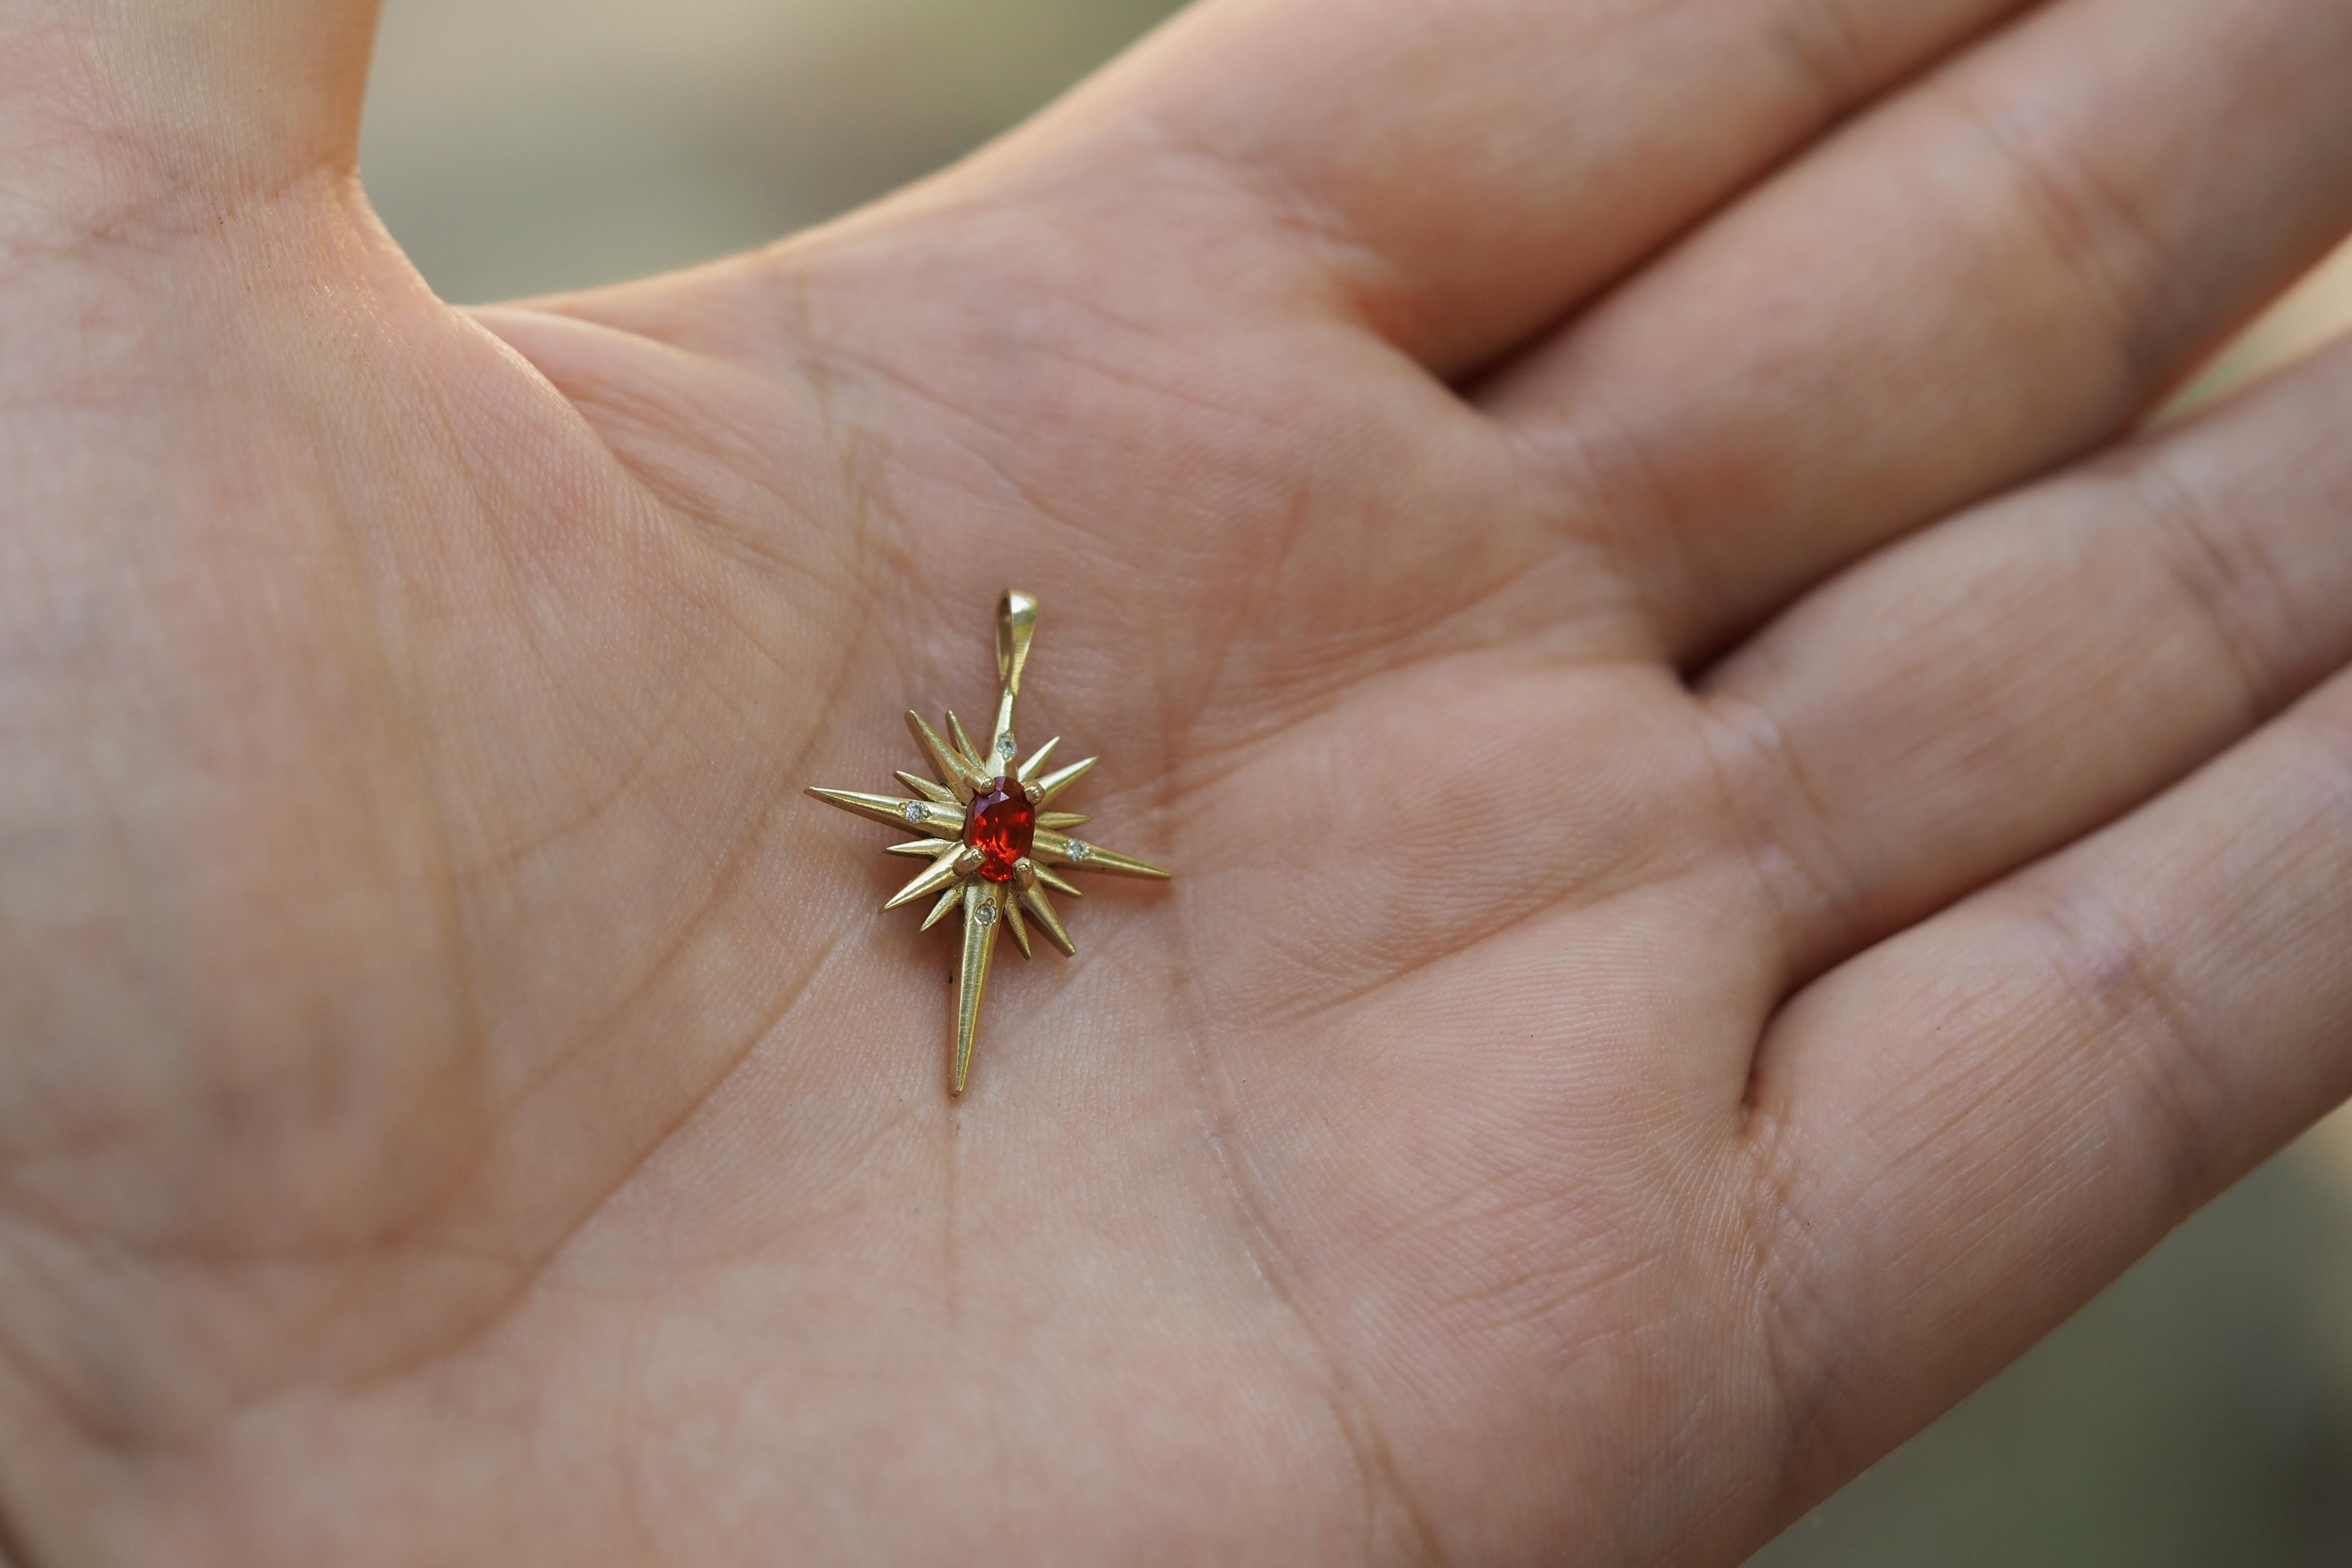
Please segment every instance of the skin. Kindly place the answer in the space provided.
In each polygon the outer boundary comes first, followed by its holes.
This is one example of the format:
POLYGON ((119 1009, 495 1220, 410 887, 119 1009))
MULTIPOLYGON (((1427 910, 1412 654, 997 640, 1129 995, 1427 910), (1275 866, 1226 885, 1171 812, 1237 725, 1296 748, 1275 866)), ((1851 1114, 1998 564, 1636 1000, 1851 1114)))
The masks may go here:
POLYGON ((2189 424, 2138 427, 2168 386, 2352 223, 2352 7, 2273 0, 1212 0, 1008 142, 876 209, 750 257, 600 293, 471 311, 436 301, 369 214, 352 160, 373 7, 354 0, 0 1, 0 1515, 26 1564, 1732 1563, 2021 1352, 2190 1211, 2352 1092, 2352 353, 2328 352, 2189 424), (970 1095, 943 1092, 950 939, 872 910, 910 868, 801 786, 879 787, 914 758, 897 715, 991 701, 991 606, 1009 584, 1044 601, 1024 726, 1107 759, 1072 798, 1106 842, 1174 868, 1168 888, 1104 882, 1069 914, 1080 958, 1001 963, 970 1095))

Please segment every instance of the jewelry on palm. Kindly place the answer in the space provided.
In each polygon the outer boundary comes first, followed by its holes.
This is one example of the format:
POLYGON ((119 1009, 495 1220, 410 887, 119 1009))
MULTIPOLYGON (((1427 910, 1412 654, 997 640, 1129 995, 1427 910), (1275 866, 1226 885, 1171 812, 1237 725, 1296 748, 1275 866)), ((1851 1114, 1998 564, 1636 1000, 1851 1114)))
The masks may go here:
POLYGON ((1045 809, 1095 764, 1091 757, 1048 773, 1041 772, 1060 738, 1049 740, 1016 768, 1015 705, 1036 622, 1037 602, 1032 595, 1012 589, 1000 600, 996 620, 997 664, 1002 690, 991 742, 978 750, 951 710, 946 738, 911 710, 906 719, 937 780, 901 770, 895 774, 914 798, 811 787, 809 795, 919 837, 887 847, 887 852, 929 860, 929 866, 884 904, 886 911, 938 894, 922 927, 927 931, 958 909, 964 917, 952 1043, 951 1093, 966 1089, 982 1003, 998 931, 1008 928, 1024 958, 1034 956, 1030 922, 1067 956, 1076 951, 1049 893, 1082 894, 1056 868, 1165 879, 1167 871, 1067 835, 1088 816, 1045 809))

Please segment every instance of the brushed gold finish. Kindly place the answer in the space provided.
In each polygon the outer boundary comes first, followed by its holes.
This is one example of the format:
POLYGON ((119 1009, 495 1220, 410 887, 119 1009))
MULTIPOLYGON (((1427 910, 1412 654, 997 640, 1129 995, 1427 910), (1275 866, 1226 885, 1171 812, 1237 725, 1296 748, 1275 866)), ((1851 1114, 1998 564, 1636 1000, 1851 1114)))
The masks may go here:
POLYGON ((967 802, 971 799, 971 791, 966 781, 969 770, 960 756, 950 750, 949 743, 918 713, 910 710, 905 714, 908 724, 941 784, 950 790, 953 799, 967 802))
POLYGON ((1088 822, 1086 814, 1045 811, 1044 806, 1083 777, 1097 761, 1091 757, 1047 773, 1042 772, 1059 738, 1048 741, 1016 768, 1015 710, 1035 630, 1038 606, 1034 595, 1008 590, 997 608, 996 646, 1000 696, 986 752, 980 750, 953 711, 947 712, 944 736, 915 711, 906 714, 908 729, 938 782, 902 770, 895 775, 911 798, 810 787, 809 795, 915 837, 887 847, 887 852, 931 862, 883 906, 890 910, 938 895, 922 924, 927 931, 958 910, 963 914, 949 1079, 951 1094, 967 1089, 992 959, 1000 928, 1007 929, 1024 957, 1034 956, 1032 924, 1066 955, 1076 951, 1050 895, 1081 896, 1062 870, 1090 870, 1163 879, 1169 873, 1137 859, 1070 837, 1066 830, 1088 822), (1023 783, 1038 815, 1030 854, 1014 864, 1013 881, 994 883, 981 875, 986 856, 964 839, 970 802, 1007 773, 1023 783))
POLYGON ((883 905, 885 910, 894 910, 946 888, 949 884, 964 879, 960 868, 961 857, 941 856, 908 883, 883 905))
POLYGON ((1017 896, 1024 910, 1034 918, 1050 941, 1066 955, 1075 957, 1076 948, 1043 885, 1022 889, 1017 896))
POLYGON ((1041 827, 1034 836, 1032 854, 1045 865, 1066 866, 1076 870, 1095 871, 1165 880, 1170 874, 1159 868, 1087 841, 1082 841, 1041 827))
POLYGON ((1164 869, 1135 858, 1089 844, 1087 857, 1082 860, 1073 858, 1067 863, 1076 870, 1104 873, 1159 880, 1169 880, 1170 873, 1164 869))
POLYGON ((1034 952, 1017 896, 1010 898, 1003 897, 1000 892, 999 902, 1006 927, 1024 960, 1034 959, 1034 952))
POLYGON ((955 804, 958 799, 951 787, 936 783, 910 772, 900 770, 893 775, 920 797, 942 805, 955 804))
POLYGON ((951 739, 961 756, 967 776, 980 769, 981 755, 954 712, 950 710, 946 715, 951 739))
POLYGON ((995 885, 973 879, 965 882, 963 903, 965 922, 960 965, 950 1093, 961 1096, 967 1087, 982 1001, 997 933, 995 885))
POLYGON ((1015 693, 1009 689, 1002 694, 988 755, 982 759, 983 769, 997 776, 1011 774, 1017 776, 1018 743, 1013 731, 1015 693))
POLYGON ((1039 770, 1059 742, 1060 737, 1056 736, 1047 741, 1025 762, 1019 766, 1016 776, 1025 785, 1033 784, 1037 778, 1039 770))
POLYGON ((996 622, 996 646, 1000 685, 1007 695, 1017 695, 1034 637, 1038 613, 1038 602, 1034 595, 1020 590, 1008 590, 999 602, 996 622))
MULTIPOLYGON (((925 831, 934 805, 927 801, 911 801, 905 798, 811 787, 804 792, 812 796, 845 810, 872 818, 908 831, 925 831), (922 807, 922 815, 913 818, 907 816, 907 808, 911 805, 922 807)), ((956 827, 961 831, 961 814, 957 815, 956 827)))
POLYGON ((1040 777, 1029 790, 1033 805, 1041 810, 1094 766, 1098 758, 1087 758, 1040 777))

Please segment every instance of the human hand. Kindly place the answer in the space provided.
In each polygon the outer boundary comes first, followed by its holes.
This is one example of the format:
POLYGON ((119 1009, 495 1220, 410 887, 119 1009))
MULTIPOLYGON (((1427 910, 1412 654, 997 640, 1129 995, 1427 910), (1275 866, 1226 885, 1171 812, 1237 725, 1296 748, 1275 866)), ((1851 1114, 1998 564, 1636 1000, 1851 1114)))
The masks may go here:
POLYGON ((936 182, 776 249, 626 289, 475 312, 436 302, 371 219, 352 169, 371 6, 350 0, 0 1, 0 1498, 15 1554, 36 1563, 1732 1562, 2012 1357, 2213 1193, 2352 1089, 2352 454, 2337 437, 2352 359, 2337 351, 2195 424, 2124 441, 2163 389, 2352 221, 2352 10, 2205 0, 1758 0, 1743 4, 1217 0, 1016 136, 936 182), (998 967, 971 1095, 943 1092, 950 941, 871 911, 908 870, 802 785, 882 786, 910 758, 898 712, 990 700, 988 611, 1016 583, 1045 604, 1024 721, 1106 758, 1073 802, 1176 882, 1103 889, 1074 912, 1079 959, 998 967))

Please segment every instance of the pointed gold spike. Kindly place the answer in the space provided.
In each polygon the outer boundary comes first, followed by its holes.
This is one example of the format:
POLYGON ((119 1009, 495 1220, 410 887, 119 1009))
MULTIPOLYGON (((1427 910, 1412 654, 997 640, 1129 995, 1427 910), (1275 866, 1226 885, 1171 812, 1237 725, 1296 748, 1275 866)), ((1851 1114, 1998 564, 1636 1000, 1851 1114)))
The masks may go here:
POLYGON ((961 755, 967 773, 979 770, 982 765, 981 754, 953 711, 950 710, 946 715, 951 739, 961 755))
POLYGON ((960 907, 963 897, 964 889, 961 884, 948 888, 933 909, 926 917, 920 929, 926 931, 940 922, 952 910, 960 907))
POLYGON ((956 800, 968 802, 971 795, 967 779, 970 770, 950 749, 949 743, 918 713, 910 710, 906 714, 907 722, 930 766, 956 800))
POLYGON ((886 853, 914 857, 934 858, 957 851, 962 847, 960 841, 941 838, 927 838, 893 844, 886 847, 886 853))
POLYGON ((1130 857, 1041 828, 1034 835, 1033 854, 1043 863, 1069 866, 1075 868, 1166 880, 1171 873, 1130 857))
POLYGON ((1039 778, 1029 791, 1033 805, 1041 809, 1093 767, 1098 759, 1087 758, 1039 778))
POLYGON ((908 824, 909 830, 920 831, 933 837, 953 837, 960 841, 965 826, 966 810, 961 805, 922 802, 928 811, 921 824, 908 824))
POLYGON ((1041 879, 1038 885, 1021 889, 1018 897, 1026 912, 1034 917, 1047 937, 1065 955, 1075 956, 1075 946, 1054 908, 1041 879))
POLYGON ((958 802, 951 787, 937 784, 916 773, 902 770, 896 772, 894 775, 918 795, 935 804, 950 805, 958 802))
POLYGON ((940 856, 883 905, 885 910, 896 909, 938 891, 965 876, 964 855, 940 856))
POLYGON ((961 815, 927 801, 916 801, 864 793, 809 787, 805 794, 841 808, 908 831, 929 833, 933 830, 935 818, 949 818, 936 826, 961 830, 961 815), (909 806, 920 807, 918 815, 911 817, 907 814, 909 806))
POLYGON ((950 1086, 952 1094, 961 1095, 967 1087, 980 1016, 999 921, 992 885, 976 880, 966 884, 963 890, 964 931, 960 966, 950 1086))
POLYGON ((1049 740, 1017 770, 1017 777, 1026 785, 1034 783, 1043 763, 1057 745, 1060 738, 1058 736, 1049 740))
POLYGON ((1040 865, 1036 867, 1037 879, 1044 885, 1074 899, 1082 898, 1084 894, 1082 889, 1061 876, 1049 867, 1040 865))
POLYGON ((1015 762, 1018 752, 1018 745, 1013 728, 1015 693, 1009 689, 1002 694, 988 756, 983 759, 983 764, 998 774, 1017 772, 1015 762))
POLYGON ((1087 815, 1064 812, 1045 812, 1038 815, 1035 826, 1049 830, 1057 831, 1082 825, 1091 820, 1087 815))
POLYGON ((1075 868, 1151 879, 1166 880, 1171 879, 1171 872, 1138 858, 1089 844, 1087 858, 1069 862, 1075 868))
POLYGON ((1000 897, 999 901, 1005 925, 1025 961, 1034 958, 1034 950, 1017 897, 1010 899, 1000 897))

